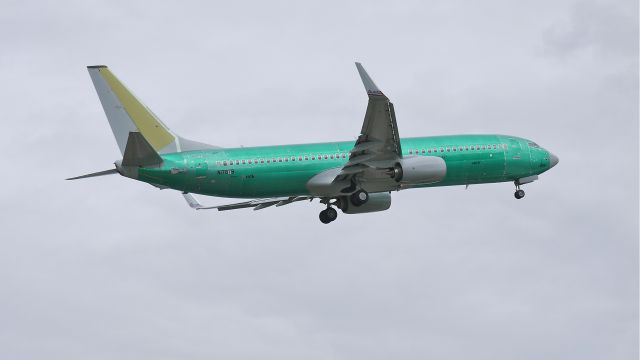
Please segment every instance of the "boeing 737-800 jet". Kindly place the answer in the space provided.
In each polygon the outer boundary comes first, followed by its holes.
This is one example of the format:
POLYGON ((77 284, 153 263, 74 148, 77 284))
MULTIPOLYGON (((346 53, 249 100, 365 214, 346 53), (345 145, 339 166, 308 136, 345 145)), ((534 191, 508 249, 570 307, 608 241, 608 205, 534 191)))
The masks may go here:
POLYGON ((322 223, 330 223, 338 217, 337 208, 347 215, 387 210, 391 204, 391 192, 414 188, 504 182, 514 182, 516 200, 525 197, 521 185, 537 180, 539 175, 558 164, 558 158, 532 141, 514 136, 498 135, 464 135, 400 138, 393 105, 370 78, 360 63, 355 63, 369 98, 362 128, 356 141, 256 147, 222 148, 185 139, 173 132, 120 82, 106 66, 89 66, 88 70, 123 158, 115 162, 115 169, 75 177, 70 180, 118 173, 123 176, 148 183, 162 189, 170 188, 180 191, 193 209, 216 209, 220 211, 244 208, 262 209, 273 205, 277 207, 300 201, 318 199, 326 207, 318 215, 322 223), (190 193, 214 196, 255 199, 222 206, 202 206, 190 193))

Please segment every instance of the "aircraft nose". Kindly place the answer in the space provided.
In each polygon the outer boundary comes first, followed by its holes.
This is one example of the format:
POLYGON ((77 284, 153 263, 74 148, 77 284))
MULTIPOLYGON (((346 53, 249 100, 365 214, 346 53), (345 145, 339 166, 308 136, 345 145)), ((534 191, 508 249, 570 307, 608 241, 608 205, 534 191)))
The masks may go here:
POLYGON ((559 158, 555 155, 553 153, 549 152, 550 163, 550 167, 548 168, 552 168, 558 164, 559 160, 559 158))

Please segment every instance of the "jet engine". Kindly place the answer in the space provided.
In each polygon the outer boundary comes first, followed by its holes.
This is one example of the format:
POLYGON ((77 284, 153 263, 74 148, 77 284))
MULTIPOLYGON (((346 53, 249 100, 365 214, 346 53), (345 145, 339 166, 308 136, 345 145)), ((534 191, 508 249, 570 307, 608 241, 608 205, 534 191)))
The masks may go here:
POLYGON ((382 193, 370 193, 369 197, 367 202, 359 206, 356 206, 351 203, 348 196, 340 197, 338 200, 337 206, 346 214, 354 214, 374 212, 383 211, 389 209, 391 205, 391 195, 387 191, 382 193))
POLYGON ((425 184, 434 183, 442 180, 446 174, 446 163, 442 158, 434 156, 418 156, 414 157, 408 157, 400 159, 394 166, 391 172, 392 178, 398 182, 415 185, 420 184, 425 184))

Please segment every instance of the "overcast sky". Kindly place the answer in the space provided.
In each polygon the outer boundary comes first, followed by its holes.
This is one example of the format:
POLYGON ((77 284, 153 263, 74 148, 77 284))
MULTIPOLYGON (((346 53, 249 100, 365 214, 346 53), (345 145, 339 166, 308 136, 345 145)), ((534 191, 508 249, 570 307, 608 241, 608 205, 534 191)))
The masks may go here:
MULTIPOLYGON (((0 359, 638 359, 638 1, 340 1, 290 2, 38 1, 0 0, 0 147, 3 158, 0 230, 0 359), (318 222, 319 203, 302 203, 260 211, 194 212, 178 193, 115 176, 65 183, 67 177, 110 168, 120 155, 85 66, 104 63, 175 131, 185 137, 227 147, 356 139, 368 101, 353 62, 361 60, 376 83, 394 102, 401 137, 469 133, 502 133, 530 138, 559 156, 560 164, 526 187, 526 199, 515 201, 511 183, 394 192, 390 211, 365 215, 343 215, 328 227, 318 222)), ((205 204, 222 204, 231 200, 199 197, 205 204)))

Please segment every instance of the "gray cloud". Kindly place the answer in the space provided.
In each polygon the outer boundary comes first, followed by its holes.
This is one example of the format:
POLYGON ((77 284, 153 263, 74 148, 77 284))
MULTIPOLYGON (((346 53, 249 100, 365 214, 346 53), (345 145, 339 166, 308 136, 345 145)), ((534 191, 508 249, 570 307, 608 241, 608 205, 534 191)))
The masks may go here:
MULTIPOLYGON (((510 2, 318 2, 161 3, 84 1, 33 3, 8 1, 0 14, 0 97, 4 109, 0 139, 5 168, 0 195, 4 205, 0 223, 0 357, 10 359, 139 358, 418 359, 431 358, 478 359, 629 359, 638 357, 638 5, 627 1, 514 3, 510 2), (358 216, 343 215, 328 228, 317 221, 318 204, 299 204, 256 212, 192 212, 176 191, 163 191, 116 176, 71 183, 60 180, 69 176, 108 168, 119 154, 84 66, 107 63, 167 124, 186 137, 227 146, 258 145, 354 139, 361 125, 367 101, 352 61, 361 60, 377 83, 395 102, 401 136, 483 132, 509 133, 533 139, 560 155, 561 164, 527 187, 527 199, 515 202, 510 184, 419 190, 396 193, 389 212, 358 216)), ((225 203, 227 199, 200 199, 209 203, 225 203)))

